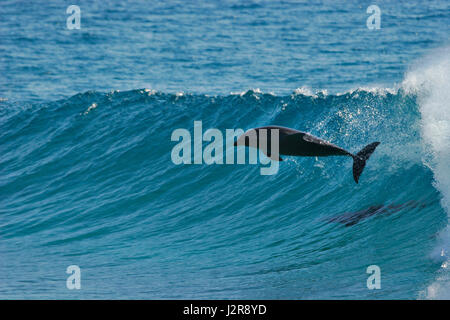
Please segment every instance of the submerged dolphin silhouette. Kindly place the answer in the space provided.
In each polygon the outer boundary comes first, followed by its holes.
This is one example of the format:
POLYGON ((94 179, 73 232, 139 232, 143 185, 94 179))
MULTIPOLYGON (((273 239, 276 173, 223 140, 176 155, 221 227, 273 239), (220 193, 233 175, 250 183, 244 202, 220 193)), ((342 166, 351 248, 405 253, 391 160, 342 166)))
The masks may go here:
POLYGON ((359 222, 372 216, 384 214, 390 214, 398 212, 404 209, 426 208, 427 204, 419 201, 410 200, 408 202, 400 204, 393 204, 385 205, 383 204, 373 205, 367 208, 358 211, 352 212, 346 212, 326 219, 327 222, 337 222, 343 224, 347 227, 357 224, 359 222))
POLYGON ((279 154, 283 155, 298 156, 350 156, 354 159, 353 168, 353 176, 356 183, 358 183, 361 174, 366 164, 366 162, 379 144, 381 142, 374 142, 368 145, 355 155, 333 144, 304 132, 289 128, 278 126, 266 126, 249 130, 239 137, 233 146, 243 146, 254 147, 262 150, 271 160, 283 161, 279 154), (279 151, 277 155, 272 149, 271 144, 272 130, 278 130, 278 138, 279 151))

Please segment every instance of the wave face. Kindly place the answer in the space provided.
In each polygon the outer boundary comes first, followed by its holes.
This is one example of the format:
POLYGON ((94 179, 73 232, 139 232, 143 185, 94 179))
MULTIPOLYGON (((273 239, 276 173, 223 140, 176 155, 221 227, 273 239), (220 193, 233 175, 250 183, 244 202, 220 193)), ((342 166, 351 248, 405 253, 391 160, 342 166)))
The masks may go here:
MULTIPOLYGON (((422 134, 427 150, 426 164, 433 170, 435 180, 433 184, 442 193, 442 206, 450 214, 450 107, 448 103, 450 96, 449 84, 450 80, 450 47, 436 51, 407 74, 404 84, 405 88, 409 91, 417 93, 422 117, 422 134)), ((450 261, 450 229, 448 225, 439 235, 439 243, 432 255, 443 262, 435 280, 423 293, 425 297, 432 298, 450 299, 450 275, 448 270, 450 261)))
POLYGON ((144 90, 104 93, 92 91, 54 102, 20 106, 1 100, 0 171, 1 297, 82 298, 347 298, 419 298, 440 284, 435 283, 444 259, 431 257, 447 224, 448 195, 448 118, 436 109, 442 89, 433 86, 437 91, 426 97, 414 90, 360 89, 340 94, 328 95, 322 92, 311 94, 299 89, 291 95, 277 96, 252 90, 238 94, 212 96, 193 94, 172 94, 144 90), (268 124, 277 124, 306 131, 355 152, 374 140, 382 142, 368 162, 359 184, 353 182, 351 159, 344 157, 312 158, 286 157, 276 175, 260 176, 260 165, 174 165, 171 160, 171 152, 176 143, 170 140, 173 129, 186 128, 193 134, 193 120, 203 121, 203 129, 250 128, 268 124), (65 289, 66 267, 78 264, 82 271, 82 290, 76 292, 65 289), (366 268, 377 264, 381 270, 381 290, 368 290, 366 268), (342 217, 358 217, 349 225, 342 223, 342 217), (436 136, 435 130, 442 131, 445 136, 436 136))

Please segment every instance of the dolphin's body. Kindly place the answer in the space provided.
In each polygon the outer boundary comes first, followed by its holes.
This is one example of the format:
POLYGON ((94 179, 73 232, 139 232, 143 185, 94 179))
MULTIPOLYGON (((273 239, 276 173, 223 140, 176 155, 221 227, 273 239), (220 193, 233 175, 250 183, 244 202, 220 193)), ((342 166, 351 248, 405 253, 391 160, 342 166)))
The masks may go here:
POLYGON ((362 220, 369 218, 369 217, 383 214, 387 214, 387 215, 401 211, 402 209, 406 209, 425 208, 428 204, 421 202, 412 200, 405 203, 399 204, 393 204, 387 205, 381 204, 377 205, 373 205, 367 208, 354 212, 346 212, 342 214, 325 219, 329 222, 337 222, 342 224, 348 227, 356 224, 362 220))
POLYGON ((355 155, 331 143, 304 132, 289 128, 278 126, 266 126, 249 130, 238 138, 234 145, 237 146, 246 146, 259 148, 271 159, 279 161, 283 160, 279 155, 298 156, 350 156, 354 159, 353 170, 353 176, 356 183, 357 183, 368 159, 380 142, 374 142, 368 145, 355 155), (276 153, 276 147, 273 151, 271 145, 272 130, 278 130, 279 141, 278 142, 279 148, 278 155, 276 153), (256 137, 256 142, 253 138, 256 137))

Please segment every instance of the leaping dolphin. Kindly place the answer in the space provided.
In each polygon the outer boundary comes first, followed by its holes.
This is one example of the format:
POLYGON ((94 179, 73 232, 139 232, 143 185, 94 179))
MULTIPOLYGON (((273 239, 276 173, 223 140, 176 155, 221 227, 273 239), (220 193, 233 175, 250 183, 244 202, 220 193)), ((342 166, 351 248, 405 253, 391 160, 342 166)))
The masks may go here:
POLYGON ((353 159, 353 176, 356 183, 358 183, 361 174, 366 164, 366 162, 381 142, 374 142, 368 145, 356 154, 353 154, 331 143, 304 132, 289 128, 278 126, 266 126, 249 130, 240 136, 234 144, 234 146, 245 146, 258 148, 262 151, 270 158, 277 161, 284 161, 278 154, 291 156, 351 156, 353 159), (278 136, 279 152, 277 153, 272 151, 271 144, 272 130, 278 130, 278 136), (262 140, 266 140, 265 144, 261 144, 262 140), (262 145, 267 147, 260 148, 262 145), (252 138, 256 137, 256 141, 252 138), (260 132, 266 132, 263 134, 260 132))

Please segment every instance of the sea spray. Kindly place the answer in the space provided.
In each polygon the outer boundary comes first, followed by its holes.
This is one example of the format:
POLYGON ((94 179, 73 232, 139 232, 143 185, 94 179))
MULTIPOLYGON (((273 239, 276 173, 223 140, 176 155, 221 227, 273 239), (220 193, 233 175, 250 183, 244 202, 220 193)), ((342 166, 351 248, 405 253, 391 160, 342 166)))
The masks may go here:
MULTIPOLYGON (((407 75, 403 84, 406 91, 417 93, 422 120, 422 136, 428 148, 429 154, 424 159, 434 172, 435 185, 442 195, 442 205, 450 216, 450 46, 436 52, 421 60, 407 75)), ((441 262, 442 260, 441 270, 438 274, 435 282, 428 287, 426 298, 450 299, 450 227, 448 226, 439 234, 439 243, 432 255, 441 262)))

